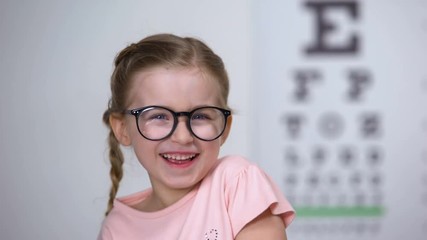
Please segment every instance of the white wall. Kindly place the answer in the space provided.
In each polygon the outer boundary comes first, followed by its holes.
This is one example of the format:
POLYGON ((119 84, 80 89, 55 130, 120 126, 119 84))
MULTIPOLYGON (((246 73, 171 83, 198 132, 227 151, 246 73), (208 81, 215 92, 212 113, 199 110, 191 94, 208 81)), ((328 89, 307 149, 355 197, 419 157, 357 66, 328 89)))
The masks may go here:
MULTIPOLYGON (((189 1, 57 1, 53 0, 33 1, 22 1, 2 0, 0 4, 0 164, 0 239, 95 239, 106 207, 109 183, 106 150, 106 130, 101 120, 109 95, 109 79, 115 54, 126 45, 150 34, 162 32, 169 32, 182 35, 199 37, 210 45, 225 61, 231 80, 230 104, 237 111, 231 136, 224 149, 224 153, 248 154, 249 105, 250 37, 250 6, 245 0, 189 1)), ((148 186, 146 177, 135 159, 131 157, 127 163, 121 194, 135 191, 148 186)))

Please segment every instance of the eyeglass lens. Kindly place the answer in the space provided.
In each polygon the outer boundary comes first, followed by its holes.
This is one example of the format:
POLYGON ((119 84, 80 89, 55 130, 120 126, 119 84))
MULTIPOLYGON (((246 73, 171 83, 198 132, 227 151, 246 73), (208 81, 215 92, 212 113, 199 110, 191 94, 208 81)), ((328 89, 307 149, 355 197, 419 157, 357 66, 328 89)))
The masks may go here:
MULTIPOLYGON (((147 138, 153 140, 160 140, 170 135, 176 126, 178 120, 174 113, 168 109, 157 107, 152 107, 141 112, 138 118, 138 126, 142 135, 147 138)), ((211 107, 207 107, 194 110, 188 118, 190 130, 197 138, 204 140, 213 140, 221 135, 225 127, 226 118, 221 110, 211 107)))

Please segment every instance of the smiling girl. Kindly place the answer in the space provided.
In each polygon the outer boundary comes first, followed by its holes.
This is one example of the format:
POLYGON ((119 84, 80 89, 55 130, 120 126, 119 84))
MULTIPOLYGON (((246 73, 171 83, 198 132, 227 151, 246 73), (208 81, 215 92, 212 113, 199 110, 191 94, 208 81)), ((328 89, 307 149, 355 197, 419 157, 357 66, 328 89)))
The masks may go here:
POLYGON ((286 228, 294 218, 294 212, 290 204, 270 178, 257 166, 240 156, 229 156, 218 158, 221 146, 225 142, 230 131, 232 120, 232 112, 227 105, 229 89, 228 77, 222 60, 205 43, 193 38, 184 38, 168 34, 152 35, 127 47, 119 53, 115 60, 115 69, 111 78, 111 87, 112 95, 103 119, 110 129, 109 139, 111 168, 110 173, 112 184, 107 215, 98 238, 103 240, 164 239, 200 240, 213 239, 286 239, 286 228), (151 184, 150 188, 134 194, 116 199, 116 194, 123 174, 122 165, 124 161, 119 144, 132 147, 140 163, 147 171, 151 184))

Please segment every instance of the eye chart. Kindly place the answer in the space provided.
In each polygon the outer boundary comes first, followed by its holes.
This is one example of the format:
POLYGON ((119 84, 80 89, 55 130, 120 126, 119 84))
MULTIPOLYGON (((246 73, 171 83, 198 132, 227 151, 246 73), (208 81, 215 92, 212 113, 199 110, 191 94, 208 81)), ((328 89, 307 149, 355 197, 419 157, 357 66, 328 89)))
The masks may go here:
POLYGON ((376 0, 372 1, 352 0, 329 1, 301 0, 297 1, 265 2, 255 4, 255 30, 253 75, 254 79, 254 127, 253 154, 256 160, 279 184, 297 211, 297 217, 288 230, 289 239, 364 239, 368 240, 403 239, 423 240, 427 234, 427 0, 376 0))

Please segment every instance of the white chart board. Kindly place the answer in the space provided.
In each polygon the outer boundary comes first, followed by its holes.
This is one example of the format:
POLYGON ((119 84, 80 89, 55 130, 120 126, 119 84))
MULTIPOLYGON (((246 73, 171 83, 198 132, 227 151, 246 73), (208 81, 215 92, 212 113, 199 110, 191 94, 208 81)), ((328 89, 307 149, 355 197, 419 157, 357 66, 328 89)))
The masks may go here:
POLYGON ((297 210, 297 217, 288 230, 289 238, 295 240, 304 239, 356 239, 377 240, 402 239, 423 240, 427 234, 427 1, 420 0, 328 1, 301 0, 297 1, 259 1, 254 7, 255 38, 254 43, 255 50, 253 67, 254 85, 254 130, 253 153, 256 160, 279 184, 297 210))

